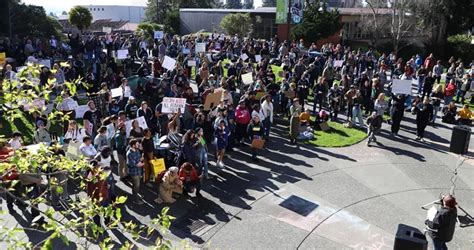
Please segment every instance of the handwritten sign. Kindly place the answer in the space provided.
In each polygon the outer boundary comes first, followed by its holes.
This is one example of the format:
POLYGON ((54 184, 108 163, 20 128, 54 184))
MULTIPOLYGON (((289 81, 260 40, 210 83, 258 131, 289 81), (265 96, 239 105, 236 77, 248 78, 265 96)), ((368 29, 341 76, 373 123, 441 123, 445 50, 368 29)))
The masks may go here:
POLYGON ((154 31, 154 38, 157 39, 163 39, 164 35, 164 32, 162 31, 154 31))
POLYGON ((169 70, 173 70, 174 69, 176 64, 176 60, 168 56, 165 56, 163 63, 163 67, 169 70))
POLYGON ((247 85, 249 85, 253 83, 253 76, 251 72, 249 73, 244 74, 240 77, 242 77, 242 82, 247 85))
POLYGON ((180 108, 182 114, 184 111, 186 104, 186 99, 184 98, 173 98, 165 97, 163 98, 162 107, 162 113, 176 113, 180 108))
POLYGON ((199 53, 200 52, 206 52, 206 43, 196 43, 196 47, 195 51, 199 53))
POLYGON ((118 97, 122 96, 123 91, 122 87, 118 87, 118 88, 111 89, 111 94, 112 98, 118 97))
POLYGON ((334 67, 342 67, 344 61, 342 60, 338 60, 334 61, 334 67))
POLYGON ((244 61, 245 61, 249 58, 247 54, 243 53, 245 54, 243 54, 239 57, 244 61))
POLYGON ((405 80, 395 79, 393 80, 392 89, 392 93, 397 94, 406 94, 410 95, 411 93, 411 87, 412 83, 411 80, 405 80))
POLYGON ((255 55, 255 61, 257 62, 261 62, 262 58, 261 55, 255 55))
POLYGON ((186 55, 190 54, 191 50, 188 48, 183 48, 182 51, 183 54, 186 55))
POLYGON ((75 108, 76 118, 76 119, 81 118, 83 118, 84 115, 87 110, 89 110, 89 109, 88 105, 81 105, 75 108))
POLYGON ((196 65, 196 61, 194 60, 188 60, 187 63, 188 66, 191 67, 195 67, 196 65))
POLYGON ((104 33, 111 33, 112 31, 112 27, 104 27, 102 28, 104 33))
POLYGON ((151 165, 152 163, 154 174, 156 175, 160 174, 162 171, 166 170, 166 168, 164 158, 158 158, 160 159, 156 159, 150 160, 151 165))
POLYGON ((220 103, 222 96, 222 92, 216 92, 214 93, 209 93, 206 97, 206 99, 204 105, 204 110, 210 110, 215 107, 220 103))
POLYGON ((124 50, 118 50, 117 53, 117 59, 126 59, 128 54, 129 54, 129 53, 127 49, 122 49, 124 50))

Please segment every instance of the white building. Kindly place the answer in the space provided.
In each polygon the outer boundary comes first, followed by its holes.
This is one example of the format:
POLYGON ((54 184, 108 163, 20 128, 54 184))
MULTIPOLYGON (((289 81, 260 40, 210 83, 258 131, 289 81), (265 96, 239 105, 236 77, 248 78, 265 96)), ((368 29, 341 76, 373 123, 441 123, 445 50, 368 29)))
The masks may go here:
POLYGON ((93 21, 98 20, 109 19, 112 21, 121 21, 119 20, 127 21, 131 23, 139 23, 143 21, 145 17, 145 6, 129 6, 107 5, 84 5, 84 7, 89 9, 93 17, 93 21))

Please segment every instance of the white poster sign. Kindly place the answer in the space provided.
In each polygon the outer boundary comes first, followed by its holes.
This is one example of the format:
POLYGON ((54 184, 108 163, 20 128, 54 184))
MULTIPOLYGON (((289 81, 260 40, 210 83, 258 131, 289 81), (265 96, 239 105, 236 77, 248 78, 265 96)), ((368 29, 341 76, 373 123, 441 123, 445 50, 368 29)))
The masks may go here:
POLYGON ((261 55, 255 55, 255 58, 256 62, 261 62, 262 58, 261 55))
POLYGON ((49 59, 38 59, 38 65, 42 65, 49 68, 50 70, 51 68, 51 60, 49 59))
POLYGON ((176 64, 176 60, 168 56, 165 56, 163 63, 163 67, 169 70, 173 70, 174 69, 176 64))
POLYGON ((154 38, 157 39, 163 39, 164 35, 164 32, 162 31, 154 31, 154 38))
POLYGON ((244 53, 245 54, 243 54, 239 57, 244 61, 248 59, 248 55, 244 53))
POLYGON ((87 110, 89 110, 89 107, 86 105, 81 105, 75 108, 76 118, 76 119, 81 118, 83 118, 84 115, 87 110))
POLYGON ((252 84, 253 82, 253 77, 251 72, 249 73, 248 73, 241 75, 242 79, 242 82, 247 85, 252 84))
POLYGON ((344 61, 342 60, 338 60, 334 61, 334 67, 342 67, 344 61))
POLYGON ((112 98, 118 97, 122 96, 123 92, 123 91, 122 87, 118 87, 118 88, 111 89, 111 94, 112 98))
POLYGON ((410 95, 411 93, 411 87, 412 83, 411 80, 405 80, 395 79, 393 80, 392 89, 392 93, 397 94, 406 94, 410 95))
POLYGON ((117 53, 117 59, 126 59, 128 54, 129 54, 129 53, 127 49, 122 49, 124 50, 118 50, 117 53))
POLYGON ((195 67, 196 65, 196 61, 194 60, 188 60, 187 63, 188 66, 191 67, 195 67))
POLYGON ((125 125, 126 125, 126 134, 128 138, 130 136, 130 132, 132 127, 132 122, 135 120, 137 120, 139 125, 142 129, 148 128, 145 118, 142 116, 140 117, 132 120, 128 120, 125 125))
POLYGON ((112 27, 103 27, 103 32, 106 33, 111 33, 112 31, 112 27))
POLYGON ((186 104, 186 99, 184 98, 171 98, 165 97, 163 98, 162 107, 162 113, 176 113, 180 108, 182 114, 184 112, 186 104))
POLYGON ((196 43, 196 47, 195 51, 198 53, 201 52, 206 52, 206 43, 196 43))

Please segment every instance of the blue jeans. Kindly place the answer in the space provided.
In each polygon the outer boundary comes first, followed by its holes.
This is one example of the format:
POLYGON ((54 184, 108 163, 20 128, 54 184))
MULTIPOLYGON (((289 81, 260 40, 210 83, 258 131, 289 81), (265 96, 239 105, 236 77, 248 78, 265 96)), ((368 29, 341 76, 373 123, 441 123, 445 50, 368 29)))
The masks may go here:
POLYGON ((198 164, 201 170, 201 174, 206 177, 208 176, 208 156, 207 151, 203 148, 201 147, 198 151, 197 153, 198 157, 198 164))
POLYGON ((453 98, 453 96, 445 96, 444 101, 444 105, 446 106, 450 103, 452 102, 453 98))
POLYGON ((441 110, 441 107, 439 106, 433 106, 433 116, 432 120, 433 124, 435 122, 437 117, 437 113, 441 110))
POLYGON ((269 138, 269 135, 271 127, 271 122, 269 116, 267 119, 266 117, 263 121, 263 125, 265 130, 265 137, 268 138, 269 138))
POLYGON ((357 118, 359 125, 360 129, 361 128, 365 127, 363 121, 362 113, 359 105, 353 107, 352 116, 352 124, 355 125, 356 123, 356 118, 357 118))
POLYGON ((418 79, 418 94, 421 94, 423 89, 423 86, 425 78, 424 76, 419 76, 418 79))

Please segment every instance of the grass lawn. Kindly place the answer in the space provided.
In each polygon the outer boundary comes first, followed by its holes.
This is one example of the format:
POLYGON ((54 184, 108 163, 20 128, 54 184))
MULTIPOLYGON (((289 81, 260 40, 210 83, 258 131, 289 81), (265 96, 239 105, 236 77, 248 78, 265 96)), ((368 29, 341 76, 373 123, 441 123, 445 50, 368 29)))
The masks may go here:
MULTIPOLYGON (((279 76, 279 72, 283 71, 282 67, 275 65, 271 65, 272 70, 276 77, 276 81, 277 83, 281 82, 283 78, 279 76)), ((230 64, 232 62, 228 59, 224 59, 223 61, 222 59, 222 65, 225 66, 226 64, 230 64)), ((224 76, 228 77, 227 76, 227 70, 228 69, 224 68, 224 76)), ((256 64, 253 65, 256 66, 256 64)))
POLYGON ((360 142, 366 138, 367 134, 363 131, 358 129, 352 128, 345 128, 341 123, 333 122, 328 122, 329 128, 331 129, 325 132, 323 131, 314 131, 315 139, 308 142, 310 144, 320 147, 344 147, 352 145, 360 142))

